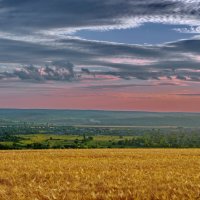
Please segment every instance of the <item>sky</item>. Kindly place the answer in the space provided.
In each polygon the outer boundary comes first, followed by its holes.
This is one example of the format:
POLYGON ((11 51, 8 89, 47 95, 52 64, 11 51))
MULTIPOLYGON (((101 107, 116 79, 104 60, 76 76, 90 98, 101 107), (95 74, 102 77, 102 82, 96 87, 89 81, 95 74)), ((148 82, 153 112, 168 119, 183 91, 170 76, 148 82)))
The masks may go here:
POLYGON ((163 112, 200 112, 200 0, 76 0, 0 0, 0 108, 32 108, 67 109, 124 110, 163 112))

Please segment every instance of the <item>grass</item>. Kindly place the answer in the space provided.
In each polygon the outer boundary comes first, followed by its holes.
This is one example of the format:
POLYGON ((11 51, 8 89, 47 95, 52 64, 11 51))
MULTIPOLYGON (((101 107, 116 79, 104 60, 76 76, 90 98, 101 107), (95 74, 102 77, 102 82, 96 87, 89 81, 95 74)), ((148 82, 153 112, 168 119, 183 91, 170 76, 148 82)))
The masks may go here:
MULTIPOLYGON (((61 148, 66 145, 70 145, 74 144, 74 140, 78 140, 80 144, 84 137, 79 135, 65 135, 47 134, 29 134, 25 135, 15 135, 20 138, 18 142, 10 141, 0 142, 0 144, 8 146, 13 146, 14 142, 15 143, 22 148, 26 148, 26 145, 32 144, 36 143, 49 145, 49 148, 55 147, 56 146, 60 148, 61 148)), ((85 147, 93 147, 91 146, 99 147, 104 146, 102 147, 107 147, 113 142, 117 142, 123 139, 131 139, 134 137, 132 136, 125 136, 121 137, 117 136, 95 135, 96 136, 92 136, 92 140, 88 140, 85 145, 85 147)))
POLYGON ((6 151, 0 151, 0 199, 3 200, 11 199, 16 200, 59 200, 78 199, 119 200, 131 199, 150 200, 159 200, 200 199, 200 149, 95 149, 71 150, 34 150, 6 151))
MULTIPOLYGON (((57 140, 70 140, 74 141, 76 139, 82 140, 83 138, 83 136, 77 135, 64 135, 48 134, 32 134, 28 135, 17 135, 24 138, 27 139, 23 141, 29 140, 31 142, 43 142, 50 138, 57 140)), ((95 139, 93 140, 98 141, 108 141, 110 140, 115 141, 119 141, 120 139, 120 137, 118 136, 113 136, 101 135, 97 135, 92 137, 95 139)), ((123 136, 123 139, 131 139, 134 137, 132 136, 123 136)))

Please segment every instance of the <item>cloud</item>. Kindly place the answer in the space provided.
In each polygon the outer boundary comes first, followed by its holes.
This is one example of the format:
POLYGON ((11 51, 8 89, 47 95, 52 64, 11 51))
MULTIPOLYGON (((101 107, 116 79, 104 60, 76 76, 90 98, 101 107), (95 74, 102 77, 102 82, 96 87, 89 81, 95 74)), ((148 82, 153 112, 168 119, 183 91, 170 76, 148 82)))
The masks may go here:
POLYGON ((87 74, 91 74, 90 70, 86 68, 81 68, 81 72, 87 74))
MULTIPOLYGON (((64 75, 64 79, 66 79, 67 76, 68 79, 72 79, 70 78, 74 79, 75 77, 74 69, 74 65, 72 63, 64 61, 55 61, 51 64, 55 66, 56 66, 56 70, 59 76, 59 71, 60 73, 60 74, 64 75)), ((46 69, 45 71, 48 72, 46 69)), ((47 67, 45 68, 47 69, 47 67)))
POLYGON ((173 29, 181 33, 190 33, 188 34, 192 33, 199 34, 200 32, 200 26, 195 26, 197 27, 182 28, 177 28, 173 29))
POLYGON ((200 93, 185 93, 181 94, 175 94, 173 95, 182 96, 194 96, 199 97, 200 95, 200 93))
POLYGON ((45 0, 38 0, 34 1, 30 0, 1 0, 0 3, 0 68, 1 73, 0 78, 12 78, 12 76, 17 76, 22 79, 47 80, 76 80, 76 74, 95 76, 93 75, 109 75, 125 79, 135 78, 144 80, 153 79, 159 79, 162 77, 176 77, 187 81, 191 80, 198 81, 200 64, 199 57, 200 38, 196 38, 168 43, 160 45, 130 45, 108 42, 84 40, 73 35, 74 32, 82 30, 100 30, 123 29, 137 27, 148 22, 155 23, 185 25, 191 25, 190 32, 198 32, 200 25, 200 0, 134 0, 71 0, 52 0, 48 2, 45 0), (65 65, 63 61, 69 60, 76 66, 65 65), (47 74, 41 75, 37 68, 41 68, 47 74), (183 73, 179 69, 191 69, 183 73), (6 70, 2 71, 1 65, 6 66, 6 70), (51 64, 51 67, 41 67, 51 64), (33 68, 23 67, 32 65, 33 68))
POLYGON ((44 80, 75 80, 80 79, 84 79, 84 76, 89 75, 95 80, 95 75, 107 75, 124 79, 130 79, 135 78, 143 80, 153 79, 158 80, 164 78, 171 79, 175 77, 178 79, 188 81, 200 81, 200 63, 199 54, 200 38, 195 38, 157 45, 133 45, 95 41, 91 41, 80 39, 69 39, 58 40, 54 43, 38 44, 27 42, 16 41, 5 39, 0 39, 0 50, 2 53, 0 56, 0 63, 7 66, 8 71, 4 71, 0 74, 1 78, 5 77, 10 78, 14 75, 24 80, 34 79, 39 81, 44 80), (69 59, 71 63, 65 62, 69 59), (23 67, 23 65, 28 66, 30 67, 23 67), (46 65, 46 67, 41 67, 46 65))
MULTIPOLYGON (((193 26, 200 26, 200 1, 178 0, 130 0, 125 1, 123 0, 65 0, 52 0, 48 2, 45 0, 36 1, 28 0, 21 0, 17 1, 11 0, 0 0, 0 22, 2 37, 8 35, 8 33, 15 37, 19 34, 25 36, 29 35, 42 34, 48 36, 63 36, 68 35, 80 30, 101 30, 122 29, 136 27, 148 22, 170 24, 179 24, 193 26)), ((33 41, 34 37, 31 38, 33 41)))
POLYGON ((166 83, 150 84, 130 84, 126 83, 128 84, 108 84, 98 85, 94 85, 83 87, 82 88, 94 89, 94 90, 98 89, 102 90, 100 89, 118 89, 122 88, 122 89, 126 88, 135 87, 149 87, 164 86, 162 85, 167 86, 176 86, 175 84, 171 83, 166 83))
POLYGON ((31 65, 16 69, 12 72, 4 72, 0 74, 0 79, 14 78, 18 78, 22 80, 35 81, 41 82, 49 80, 58 81, 72 81, 76 79, 76 75, 73 68, 74 68, 74 65, 72 63, 63 61, 56 61, 52 63, 52 66, 38 67, 31 65))

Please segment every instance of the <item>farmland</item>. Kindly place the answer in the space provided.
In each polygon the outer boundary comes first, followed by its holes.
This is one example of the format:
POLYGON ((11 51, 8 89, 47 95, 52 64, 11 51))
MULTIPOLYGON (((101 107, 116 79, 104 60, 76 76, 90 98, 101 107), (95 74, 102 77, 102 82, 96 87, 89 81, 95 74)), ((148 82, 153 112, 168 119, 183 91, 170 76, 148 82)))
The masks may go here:
POLYGON ((160 113, 121 111, 104 111, 70 110, 32 110, 0 109, 0 149, 4 150, 9 149, 67 149, 72 148, 76 149, 93 148, 173 148, 200 148, 200 124, 199 126, 200 117, 200 113, 160 113))
POLYGON ((105 200, 159 200, 200 199, 200 139, 199 114, 187 114, 181 119, 180 114, 152 113, 147 114, 148 118, 147 123, 143 123, 146 119, 144 113, 102 112, 98 115, 96 110, 92 112, 74 111, 44 111, 44 120, 38 117, 40 112, 31 110, 25 111, 5 110, 1 110, 0 131, 0 200, 66 200, 70 199, 77 200, 105 200), (170 121, 171 117, 170 115, 174 115, 177 120, 170 121), (127 121, 121 121, 125 114, 127 121), (25 116, 33 116, 29 119, 25 116), (28 114, 33 111, 33 115, 28 114), (80 114, 80 119, 76 113, 80 114), (107 119, 111 119, 107 123, 107 119))
POLYGON ((200 149, 75 149, 77 150, 70 149, 68 150, 30 150, 0 151, 0 156, 1 160, 0 165, 0 199, 5 200, 9 199, 24 200, 72 199, 134 199, 160 199, 158 200, 177 199, 200 199, 200 149))
POLYGON ((132 129, 124 128, 121 129, 117 128, 83 128, 67 127, 61 129, 63 129, 62 133, 57 133, 56 130, 61 128, 55 127, 55 131, 50 134, 48 133, 49 129, 48 128, 41 130, 36 128, 32 134, 27 134, 33 131, 31 127, 22 128, 22 129, 14 127, 9 127, 1 129, 2 133, 0 136, 0 150, 17 149, 67 149, 71 148, 76 149, 99 148, 200 148, 200 137, 199 130, 188 130, 181 129, 169 130, 169 132, 158 130, 160 129, 140 130, 140 131, 132 129), (15 134, 15 132, 20 133, 21 129, 23 134, 15 134))

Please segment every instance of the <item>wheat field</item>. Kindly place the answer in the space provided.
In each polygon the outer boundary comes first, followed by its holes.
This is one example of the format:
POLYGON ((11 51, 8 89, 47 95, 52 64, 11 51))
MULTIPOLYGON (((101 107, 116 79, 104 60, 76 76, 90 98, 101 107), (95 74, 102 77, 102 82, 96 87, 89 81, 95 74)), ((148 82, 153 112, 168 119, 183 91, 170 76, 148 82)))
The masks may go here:
POLYGON ((129 199, 154 200, 176 200, 189 199, 194 200, 200 199, 200 149, 107 149, 88 149, 84 150, 40 150, 34 151, 30 150, 18 151, 0 151, 0 200, 65 200, 88 199, 108 200, 112 199, 121 200, 129 199))

